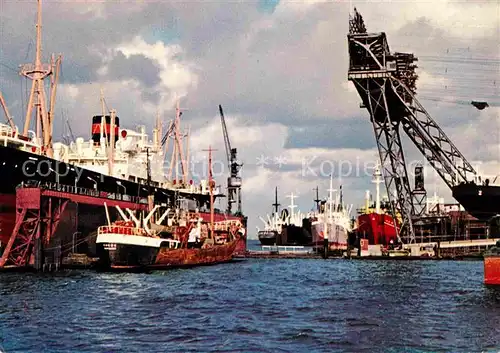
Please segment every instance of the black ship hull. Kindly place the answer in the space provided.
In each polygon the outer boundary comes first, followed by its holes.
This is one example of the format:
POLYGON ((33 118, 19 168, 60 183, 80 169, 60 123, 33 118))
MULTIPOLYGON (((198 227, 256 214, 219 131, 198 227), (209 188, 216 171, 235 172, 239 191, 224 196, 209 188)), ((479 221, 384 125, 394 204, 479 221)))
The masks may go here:
POLYGON ((278 233, 275 231, 259 231, 258 234, 258 238, 262 246, 263 245, 275 245, 277 240, 278 233))
POLYGON ((460 184, 452 188, 452 195, 464 208, 472 216, 480 220, 488 220, 500 214, 500 186, 484 185, 479 185, 472 183, 460 184))
POLYGON ((145 269, 151 266, 155 263, 159 249, 155 247, 144 246, 123 244, 97 244, 97 251, 99 258, 98 267, 103 270, 108 270, 113 268, 118 269, 122 268, 127 269, 135 268, 136 269, 145 269))
POLYGON ((282 226, 282 231, 277 240, 277 245, 286 246, 286 245, 307 246, 311 246, 313 242, 312 235, 310 229, 304 226, 288 225, 282 226))
MULTIPOLYGON (((54 183, 97 191, 101 195, 107 197, 111 194, 119 198, 143 198, 133 200, 123 199, 125 200, 146 203, 149 191, 145 184, 109 176, 77 166, 47 157, 0 145, 0 174, 2 178, 0 185, 0 193, 7 194, 15 194, 16 187, 22 183, 32 182, 47 183, 54 183)), ((156 200, 170 204, 174 201, 176 191, 154 187, 152 191, 156 200)), ((209 203, 209 195, 201 195, 185 194, 194 197, 203 204, 209 203)))
MULTIPOLYGON (((200 208, 206 208, 209 203, 209 195, 186 193, 157 187, 148 190, 145 184, 117 178, 106 175, 47 157, 20 150, 16 148, 0 145, 0 248, 5 245, 12 233, 16 216, 16 188, 22 184, 29 184, 33 186, 106 199, 118 200, 140 209, 147 209, 149 191, 154 195, 155 203, 168 207, 175 205, 177 197, 185 197, 195 201, 200 208)), ((103 207, 71 202, 61 216, 60 226, 54 235, 54 243, 56 247, 60 241, 64 244, 75 244, 76 248, 69 251, 87 253, 92 256, 96 254, 95 232, 98 227, 106 223, 106 216, 103 207), (87 243, 82 241, 88 239, 87 243)), ((118 212, 113 208, 109 208, 110 216, 113 220, 118 218, 118 212)), ((246 251, 246 237, 242 237, 239 247, 242 251, 246 251)), ((216 219, 227 217, 221 214, 216 214, 216 219)), ((237 217, 245 223, 244 217, 237 217)))

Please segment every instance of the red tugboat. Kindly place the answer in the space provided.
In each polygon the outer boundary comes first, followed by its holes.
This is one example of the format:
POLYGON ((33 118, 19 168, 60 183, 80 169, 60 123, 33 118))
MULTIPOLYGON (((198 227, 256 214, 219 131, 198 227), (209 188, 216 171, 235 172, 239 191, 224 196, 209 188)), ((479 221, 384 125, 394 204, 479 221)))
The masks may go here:
POLYGON ((496 245, 496 246, 490 249, 484 253, 484 283, 487 285, 500 285, 500 240, 496 245))
POLYGON ((368 239, 370 245, 376 245, 381 244, 386 246, 390 244, 392 239, 393 244, 397 242, 397 233, 395 221, 393 217, 384 211, 391 208, 386 205, 382 205, 380 201, 380 183, 383 183, 382 176, 378 165, 375 169, 373 182, 376 184, 376 196, 375 207, 370 208, 369 199, 369 192, 367 193, 366 204, 364 212, 358 216, 356 231, 358 238, 368 239))
POLYGON ((209 154, 210 224, 199 214, 180 209, 168 209, 154 222, 150 221, 161 206, 156 205, 143 220, 142 225, 138 218, 128 209, 128 218, 121 209, 117 207, 119 213, 124 220, 115 222, 99 228, 96 242, 99 250, 101 267, 117 270, 158 269, 223 263, 232 260, 241 238, 244 234, 244 225, 237 219, 214 222, 213 192, 214 184, 211 167, 211 148, 209 154), (166 219, 166 225, 162 224, 166 219))

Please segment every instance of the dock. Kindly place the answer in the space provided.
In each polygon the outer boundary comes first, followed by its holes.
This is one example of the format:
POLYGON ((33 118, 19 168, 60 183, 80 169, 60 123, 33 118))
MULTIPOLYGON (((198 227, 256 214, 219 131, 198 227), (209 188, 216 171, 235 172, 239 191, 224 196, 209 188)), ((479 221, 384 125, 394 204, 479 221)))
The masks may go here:
POLYGON ((147 199, 142 200, 136 199, 120 194, 100 192, 96 190, 53 183, 48 183, 37 187, 22 185, 16 191, 16 218, 14 228, 0 258, 0 269, 6 269, 30 267, 42 271, 46 268, 60 268, 64 257, 75 252, 75 247, 83 243, 88 243, 93 231, 100 225, 106 222, 104 209, 105 205, 112 207, 117 206, 134 210, 147 210, 147 199))
MULTIPOLYGON (((330 259, 338 259, 342 258, 358 260, 402 260, 406 261, 411 260, 481 260, 483 251, 495 245, 500 238, 491 238, 489 239, 475 239, 451 241, 418 243, 406 245, 404 250, 394 250, 384 254, 383 255, 379 245, 370 245, 371 248, 377 251, 371 251, 363 250, 360 255, 355 249, 351 253, 350 257, 345 251, 342 257, 337 254, 332 254, 327 257, 330 259), (428 251, 433 248, 432 252, 428 251)), ((248 250, 245 254, 239 255, 235 258, 285 259, 318 259, 323 258, 322 253, 315 251, 312 247, 298 246, 261 246, 261 250, 248 250)))
POLYGON ((261 250, 249 250, 243 255, 237 256, 240 258, 267 258, 284 259, 288 259, 321 258, 321 255, 313 251, 313 249, 308 247, 302 246, 261 246, 261 250))

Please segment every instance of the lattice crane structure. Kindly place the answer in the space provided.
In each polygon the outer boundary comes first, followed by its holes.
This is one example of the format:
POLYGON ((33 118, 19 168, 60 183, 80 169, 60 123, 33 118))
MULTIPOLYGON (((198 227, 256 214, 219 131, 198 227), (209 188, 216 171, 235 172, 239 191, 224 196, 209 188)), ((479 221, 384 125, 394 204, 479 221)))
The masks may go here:
POLYGON ((237 149, 232 147, 230 141, 225 119, 223 110, 221 105, 219 105, 219 110, 221 121, 222 128, 228 165, 230 169, 230 175, 227 182, 228 198, 228 202, 227 211, 230 215, 232 212, 232 204, 237 202, 237 213, 242 214, 241 194, 242 180, 240 173, 243 164, 238 161, 237 154, 237 149))
POLYGON ((401 221, 399 236, 403 243, 415 243, 415 237, 412 220, 419 217, 424 207, 415 207, 422 204, 422 198, 426 191, 420 183, 412 190, 410 186, 400 131, 403 130, 441 177, 451 189, 459 185, 467 183, 476 176, 476 171, 455 146, 415 97, 417 75, 415 71, 417 58, 411 53, 391 53, 385 33, 368 33, 362 17, 354 8, 354 14, 349 20, 348 48, 350 57, 348 79, 353 82, 362 100, 362 106, 368 110, 373 127, 381 161, 382 172, 394 215, 400 215, 401 221))

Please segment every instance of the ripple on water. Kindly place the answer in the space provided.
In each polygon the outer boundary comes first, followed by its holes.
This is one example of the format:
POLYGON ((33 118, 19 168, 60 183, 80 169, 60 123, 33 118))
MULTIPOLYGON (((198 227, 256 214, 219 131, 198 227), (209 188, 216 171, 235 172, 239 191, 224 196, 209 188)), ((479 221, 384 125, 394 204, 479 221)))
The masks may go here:
POLYGON ((55 275, 19 274, 0 274, 0 343, 7 352, 206 352, 211 351, 226 352, 473 352, 500 347, 500 290, 482 286, 482 262, 425 262, 314 260, 261 260, 255 259, 218 266, 138 274, 109 274, 73 271, 55 275))

